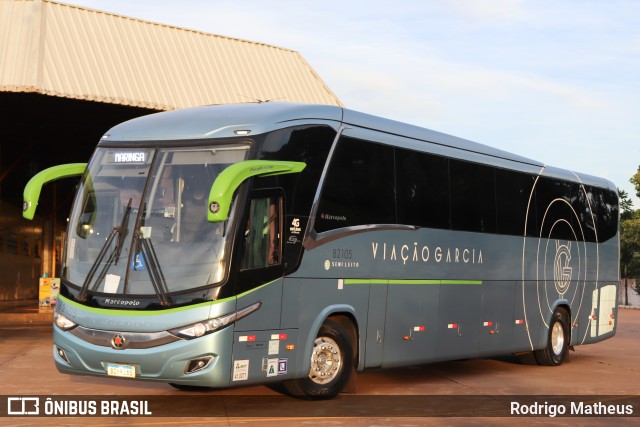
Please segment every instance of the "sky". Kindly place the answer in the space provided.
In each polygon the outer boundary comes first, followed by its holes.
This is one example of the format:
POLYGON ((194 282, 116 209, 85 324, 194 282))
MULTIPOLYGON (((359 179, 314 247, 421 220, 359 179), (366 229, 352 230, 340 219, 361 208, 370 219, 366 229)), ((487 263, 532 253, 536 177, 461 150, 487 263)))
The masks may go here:
POLYGON ((640 201, 630 180, 640 165, 640 0, 353 0, 349 1, 265 0, 134 0, 68 0, 64 2, 150 21, 282 47, 299 52, 347 108, 405 122, 476 141, 551 165, 608 179, 632 196, 635 209, 640 209, 640 201))

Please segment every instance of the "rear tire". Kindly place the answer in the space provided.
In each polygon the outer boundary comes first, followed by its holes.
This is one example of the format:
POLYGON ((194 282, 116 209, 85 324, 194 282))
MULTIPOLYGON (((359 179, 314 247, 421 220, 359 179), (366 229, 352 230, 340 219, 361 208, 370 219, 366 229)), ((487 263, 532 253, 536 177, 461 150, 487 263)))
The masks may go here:
POLYGON ((550 366, 559 366, 565 361, 568 351, 570 338, 569 333, 569 320, 567 311, 561 308, 557 308, 554 312, 549 327, 547 344, 544 349, 534 351, 534 355, 536 360, 539 365, 550 366))
POLYGON ((353 370, 354 363, 353 358, 353 350, 347 333, 339 324, 327 319, 319 331, 312 350, 310 371, 307 377, 303 378, 285 381, 283 385, 288 393, 297 397, 311 400, 330 399, 340 393, 347 383, 353 370))

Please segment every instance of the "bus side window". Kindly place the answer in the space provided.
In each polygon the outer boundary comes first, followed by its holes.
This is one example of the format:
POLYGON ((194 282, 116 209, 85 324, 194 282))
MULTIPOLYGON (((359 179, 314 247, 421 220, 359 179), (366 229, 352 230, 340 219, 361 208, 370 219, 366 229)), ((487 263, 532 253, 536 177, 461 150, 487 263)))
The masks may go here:
POLYGON ((281 264, 281 220, 282 198, 271 196, 272 197, 256 198, 251 200, 249 216, 245 231, 244 242, 244 253, 242 263, 242 270, 262 268, 281 264))

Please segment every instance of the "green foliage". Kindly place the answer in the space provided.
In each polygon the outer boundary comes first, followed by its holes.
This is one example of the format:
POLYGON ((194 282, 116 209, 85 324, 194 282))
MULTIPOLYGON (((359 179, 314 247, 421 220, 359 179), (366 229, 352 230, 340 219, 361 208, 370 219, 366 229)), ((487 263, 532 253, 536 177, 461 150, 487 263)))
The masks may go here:
MULTIPOLYGON (((633 211, 631 201, 627 193, 623 190, 619 190, 619 199, 621 216, 620 229, 620 265, 623 278, 635 278, 636 282, 635 291, 640 294, 640 263, 640 209, 633 211)), ((630 180, 634 185, 637 192, 637 196, 640 197, 640 166, 637 172, 630 180)))
POLYGON ((632 201, 625 190, 622 190, 618 188, 619 204, 621 215, 621 220, 629 218, 633 215, 633 205, 632 201))
POLYGON ((628 278, 633 278, 640 279, 640 210, 637 210, 630 214, 629 217, 621 221, 620 250, 620 259, 622 276, 628 278))
POLYGON ((638 170, 634 176, 630 179, 630 182, 634 184, 637 193, 636 194, 640 199, 640 165, 638 169, 638 170))

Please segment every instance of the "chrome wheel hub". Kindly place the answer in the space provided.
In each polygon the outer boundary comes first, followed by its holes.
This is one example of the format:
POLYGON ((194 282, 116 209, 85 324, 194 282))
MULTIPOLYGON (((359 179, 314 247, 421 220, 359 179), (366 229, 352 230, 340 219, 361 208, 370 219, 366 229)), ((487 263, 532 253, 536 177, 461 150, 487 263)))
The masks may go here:
POLYGON ((557 356, 561 355, 564 347, 565 340, 564 333, 564 329, 560 322, 555 322, 552 328, 551 335, 551 344, 553 353, 557 356))
POLYGON ((333 339, 326 337, 318 337, 315 341, 311 359, 311 368, 309 378, 314 382, 318 384, 325 384, 333 380, 340 371, 342 366, 342 362, 339 345, 333 339))

